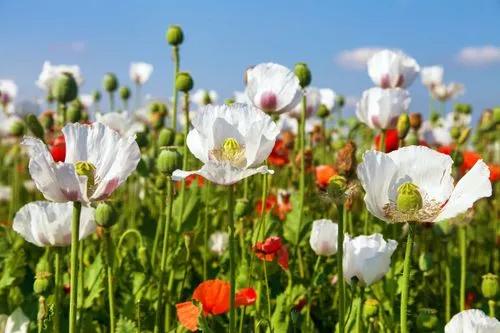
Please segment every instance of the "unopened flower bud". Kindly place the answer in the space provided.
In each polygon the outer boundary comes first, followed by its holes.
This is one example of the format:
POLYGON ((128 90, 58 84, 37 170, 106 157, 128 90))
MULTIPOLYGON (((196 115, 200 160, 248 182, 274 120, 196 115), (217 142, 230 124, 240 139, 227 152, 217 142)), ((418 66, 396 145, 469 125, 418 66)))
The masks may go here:
POLYGON ((40 115, 40 122, 44 129, 49 130, 50 130, 53 128, 54 124, 54 120, 53 113, 49 111, 50 112, 45 112, 40 115))
POLYGON ((335 104, 339 107, 342 108, 345 104, 345 99, 343 95, 338 95, 336 96, 336 100, 335 104))
POLYGON ((194 83, 192 78, 190 74, 186 72, 179 72, 176 77, 175 82, 176 89, 180 91, 185 93, 190 91, 193 87, 194 83))
POLYGON ((438 113, 434 111, 433 110, 430 116, 430 120, 432 124, 436 124, 440 118, 440 117, 439 113, 438 113))
POLYGON ((22 121, 19 120, 15 120, 11 125, 9 129, 10 134, 14 136, 19 137, 23 136, 25 132, 25 126, 22 121))
POLYGON ((414 183, 407 182, 400 185, 397 190, 396 205, 398 210, 402 212, 415 212, 423 207, 423 200, 418 187, 414 183))
POLYGON ((103 87, 103 89, 109 93, 114 92, 117 90, 119 84, 116 75, 112 73, 106 73, 103 78, 103 83, 102 81, 103 87))
POLYGON ((490 273, 487 274, 482 276, 482 280, 481 289, 483 296, 488 299, 494 299, 498 291, 498 276, 494 274, 490 273))
POLYGON ((75 79, 72 74, 68 73, 64 73, 58 77, 54 84, 52 93, 53 93, 56 100, 61 103, 67 103, 77 98, 78 94, 78 85, 75 79))
POLYGON ((419 268, 422 272, 426 272, 430 270, 432 267, 432 257, 429 253, 425 252, 420 255, 418 265, 419 263, 419 268))
POLYGON ((413 112, 415 113, 411 113, 409 117, 410 127, 416 131, 418 131, 420 128, 422 124, 422 117, 421 113, 413 112))
POLYGON ((35 115, 31 114, 29 114, 25 119, 27 125, 29 129, 33 134, 35 136, 38 138, 43 140, 44 134, 44 130, 38 119, 35 115))
POLYGON ((157 101, 152 103, 149 106, 149 111, 153 114, 158 114, 162 117, 163 117, 167 116, 168 112, 167 104, 157 101))
POLYGON ((70 123, 75 123, 80 121, 82 117, 82 111, 83 107, 81 103, 77 101, 73 101, 68 107, 66 111, 67 119, 70 123))
POLYGON ((92 95, 93 97, 94 102, 98 102, 100 101, 102 96, 101 97, 101 93, 97 90, 95 90, 92 95))
POLYGON ((429 332, 434 331, 437 327, 439 323, 439 320, 437 316, 437 311, 434 309, 421 309, 417 317, 417 324, 418 332, 429 332))
POLYGON ((330 195, 335 198, 339 198, 343 196, 344 195, 347 188, 347 181, 345 177, 338 175, 334 175, 336 176, 331 177, 328 183, 328 190, 327 190, 330 195))
POLYGON ((461 131, 459 127, 452 127, 450 131, 450 134, 453 140, 458 140, 459 136, 460 138, 461 131))
POLYGON ((235 99, 233 98, 228 98, 224 100, 224 104, 229 105, 231 105, 235 103, 235 99))
POLYGON ((461 130, 460 135, 457 140, 458 144, 462 145, 462 144, 466 143, 470 136, 471 132, 471 128, 467 127, 461 130))
POLYGON ((95 214, 96 223, 100 226, 108 228, 115 224, 117 220, 117 213, 113 206, 105 202, 103 202, 98 205, 96 209, 95 214))
POLYGON ((398 138, 402 140, 403 139, 407 136, 410 126, 410 118, 407 113, 402 113, 399 117, 397 122, 397 126, 398 138))
POLYGON ((148 264, 148 260, 147 251, 146 247, 142 246, 140 246, 137 251, 137 255, 139 262, 144 269, 146 269, 148 264))
POLYGON ((159 147, 165 147, 173 145, 175 137, 175 131, 171 128, 162 128, 159 133, 158 138, 158 143, 159 147))
POLYGON ((327 118, 330 114, 330 112, 325 104, 321 104, 317 112, 317 116, 323 119, 327 118))
POLYGON ((126 86, 121 86, 119 90, 120 97, 123 101, 127 101, 130 98, 131 94, 130 89, 126 86))
POLYGON ((298 63, 295 65, 294 72, 295 74, 299 80, 299 83, 302 88, 308 87, 311 82, 312 78, 311 72, 308 67, 307 64, 303 63, 298 63))
POLYGON ((183 133, 179 132, 175 134, 174 145, 177 146, 183 146, 185 139, 185 137, 183 133))
POLYGON ((380 304, 378 300, 369 298, 364 302, 363 307, 363 314, 365 318, 370 318, 375 317, 378 313, 380 304))
POLYGON ((183 32, 180 26, 176 25, 172 25, 168 27, 166 34, 166 38, 168 43, 173 46, 177 46, 181 44, 182 44, 184 37, 183 32))
POLYGON ((248 213, 250 205, 248 200, 243 198, 239 198, 241 199, 237 199, 235 206, 234 214, 236 219, 242 218, 244 216, 248 213))
POLYGON ((47 290, 50 285, 50 281, 49 278, 51 274, 47 272, 40 272, 36 274, 35 280, 33 285, 33 289, 36 294, 42 294, 47 290))
POLYGON ((170 175, 176 170, 180 168, 182 164, 182 155, 175 149, 168 148, 163 150, 162 150, 157 158, 156 162, 156 166, 159 172, 166 175, 170 175))

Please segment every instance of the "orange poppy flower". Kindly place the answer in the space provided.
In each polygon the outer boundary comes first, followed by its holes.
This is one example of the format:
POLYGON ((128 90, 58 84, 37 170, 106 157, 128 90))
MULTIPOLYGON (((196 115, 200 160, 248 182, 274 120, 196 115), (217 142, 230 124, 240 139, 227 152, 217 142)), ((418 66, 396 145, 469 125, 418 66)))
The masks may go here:
POLYGON ((283 269, 288 269, 288 252, 287 247, 283 245, 280 237, 275 236, 271 236, 262 242, 257 242, 253 248, 256 255, 259 259, 267 261, 274 261, 276 258, 278 263, 283 269))
POLYGON ((271 165, 280 167, 285 165, 289 163, 289 150, 282 139, 277 139, 271 153, 268 158, 268 163, 271 165))
POLYGON ((337 172, 334 167, 333 167, 329 165, 320 165, 315 168, 316 184, 319 187, 323 189, 327 187, 329 183, 329 181, 333 176, 337 175, 337 172))

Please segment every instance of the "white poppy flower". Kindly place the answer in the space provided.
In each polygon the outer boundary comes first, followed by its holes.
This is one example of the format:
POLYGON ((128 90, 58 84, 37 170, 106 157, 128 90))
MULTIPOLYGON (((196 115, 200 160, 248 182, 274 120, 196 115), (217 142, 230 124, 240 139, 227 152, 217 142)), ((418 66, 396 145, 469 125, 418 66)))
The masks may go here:
POLYGON ((218 99, 218 94, 213 90, 198 89, 192 96, 191 100, 199 107, 201 107, 210 104, 216 104, 216 103, 218 99))
POLYGON ((431 66, 427 67, 423 67, 421 70, 421 76, 422 84, 427 87, 430 88, 434 86, 442 83, 444 71, 443 67, 439 66, 431 66))
POLYGON ((130 65, 129 74, 130 78, 133 82, 137 84, 142 85, 148 81, 153 71, 153 66, 150 64, 142 62, 138 62, 136 63, 131 63, 130 65))
POLYGON ((116 188, 120 186, 135 169, 140 159, 140 151, 134 137, 123 137, 116 131, 100 123, 94 123, 90 125, 77 124, 67 124, 62 131, 65 137, 66 153, 65 161, 56 163, 53 159, 46 146, 41 140, 31 137, 25 137, 22 143, 28 150, 30 159, 29 164, 29 171, 38 189, 44 195, 47 200, 58 202, 75 201, 87 202, 104 200, 109 197, 116 188))
POLYGON ((337 252, 337 245, 338 225, 330 220, 326 219, 321 219, 313 222, 312 230, 309 241, 311 247, 316 254, 322 256, 331 256, 337 252))
POLYGON ((279 133, 277 127, 270 117, 261 111, 250 105, 242 104, 234 104, 230 106, 226 105, 215 106, 209 105, 202 108, 196 115, 192 122, 193 128, 189 133, 186 140, 189 149, 193 155, 204 163, 203 167, 199 170, 190 172, 177 170, 172 175, 174 180, 179 180, 193 174, 197 174, 215 183, 223 185, 231 185, 245 178, 258 173, 273 173, 265 166, 260 166, 267 158, 273 149, 276 138, 279 133))
POLYGON ((334 109, 337 95, 336 94, 332 89, 326 88, 324 88, 319 90, 320 93, 321 103, 322 104, 326 106, 328 110, 332 111, 334 109))
POLYGON ((458 96, 463 94, 465 90, 462 84, 451 82, 453 83, 445 84, 443 83, 435 85, 431 88, 431 94, 433 98, 442 102, 445 102, 458 96))
MULTIPOLYGON (((73 202, 57 203, 42 201, 30 202, 24 206, 16 213, 13 224, 13 230, 20 234, 25 240, 40 247, 51 246, 69 246, 71 243, 71 226, 73 207, 73 202)), ((95 210, 90 207, 82 206, 80 220, 79 239, 82 240, 94 232, 96 228, 95 219, 95 210)))
POLYGON ((450 321, 446 324, 445 329, 445 333, 500 333, 500 322, 495 318, 488 317, 485 313, 480 310, 476 309, 471 309, 469 310, 465 310, 453 316, 450 321))
POLYGON ((480 198, 491 196, 492 189, 489 177, 490 172, 486 164, 480 159, 472 168, 455 186, 451 172, 453 162, 450 156, 438 152, 424 146, 408 146, 387 154, 377 151, 369 151, 364 154, 364 159, 357 169, 358 176, 366 193, 364 198, 368 211, 380 219, 390 223, 399 222, 437 222, 454 217, 466 211, 480 198))
POLYGON ((49 92, 56 80, 61 74, 66 73, 70 73, 80 87, 84 80, 81 73, 79 65, 52 65, 49 61, 45 61, 42 70, 36 83, 37 86, 45 91, 49 92))
MULTIPOLYGON (((290 116, 290 113, 286 113, 281 115, 276 123, 278 128, 281 133, 288 131, 296 135, 298 134, 299 124, 298 119, 290 116)), ((320 118, 314 116, 306 119, 305 129, 306 133, 310 133, 314 130, 315 126, 319 126, 323 123, 320 118)))
POLYGON ((411 101, 408 91, 399 88, 389 89, 382 89, 378 87, 375 87, 364 91, 361 100, 357 103, 356 114, 359 120, 368 126, 373 129, 387 129, 395 127, 399 116, 403 113, 407 112, 411 101))
POLYGON ((442 145, 446 146, 452 144, 453 140, 450 133, 450 128, 446 127, 441 124, 433 124, 429 121, 424 121, 419 131, 419 134, 422 140, 424 140, 427 144, 432 145, 442 145))
POLYGON ((5 325, 2 332, 5 333, 27 333, 29 325, 29 319, 24 313, 19 306, 7 319, 5 325))
POLYGON ((229 241, 229 237, 227 233, 225 232, 217 231, 210 235, 209 239, 208 244, 210 251, 218 255, 222 255, 227 248, 229 241))
MULTIPOLYGON (((306 118, 315 115, 317 111, 321 104, 321 97, 320 90, 314 87, 309 87, 305 89, 306 103, 306 118)), ((302 110, 302 102, 300 102, 294 106, 292 110, 288 114, 288 115, 295 118, 300 119, 302 110)))
POLYGON ((249 98, 245 92, 238 91, 234 91, 233 96, 234 94, 234 99, 235 103, 244 104, 252 104, 252 103, 249 99, 249 98))
POLYGON ((382 88, 405 88, 410 86, 420 71, 420 67, 414 59, 408 56, 401 51, 393 51, 385 49, 376 53, 369 59, 367 64, 368 68, 368 73, 374 84, 382 88))
POLYGON ((123 136, 132 136, 139 132, 144 131, 144 124, 135 120, 133 115, 129 114, 129 113, 125 111, 123 112, 109 112, 104 114, 96 113, 96 121, 105 125, 116 131, 123 136))
POLYGON ((344 241, 343 272, 346 282, 350 284, 352 280, 355 276, 362 285, 368 286, 383 278, 389 269, 391 261, 391 257, 397 247, 398 243, 394 240, 389 240, 386 242, 381 234, 378 233, 367 236, 363 235, 353 238, 346 234, 344 241))
POLYGON ((1 105, 5 105, 9 104, 16 98, 18 90, 18 88, 14 81, 10 80, 0 80, 0 103, 1 105))
POLYGON ((300 85, 297 77, 294 72, 281 65, 272 63, 263 63, 247 70, 246 75, 246 93, 249 99, 254 106, 267 113, 282 113, 288 111, 296 105, 300 101, 302 94, 300 85))

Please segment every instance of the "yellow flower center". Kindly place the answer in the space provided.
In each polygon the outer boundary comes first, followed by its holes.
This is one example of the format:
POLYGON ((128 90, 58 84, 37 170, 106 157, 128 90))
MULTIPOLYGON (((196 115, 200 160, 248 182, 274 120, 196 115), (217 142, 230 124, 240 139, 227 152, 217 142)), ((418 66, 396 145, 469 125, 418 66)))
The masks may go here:
POLYGON ((90 196, 90 194, 95 188, 97 181, 96 172, 96 168, 92 163, 85 161, 79 161, 75 163, 75 171, 78 175, 87 177, 87 189, 90 196))
POLYGON ((211 157, 215 160, 219 162, 228 163, 235 167, 243 168, 246 163, 244 146, 240 145, 240 143, 234 138, 226 138, 223 142, 220 148, 213 149, 211 152, 211 157))

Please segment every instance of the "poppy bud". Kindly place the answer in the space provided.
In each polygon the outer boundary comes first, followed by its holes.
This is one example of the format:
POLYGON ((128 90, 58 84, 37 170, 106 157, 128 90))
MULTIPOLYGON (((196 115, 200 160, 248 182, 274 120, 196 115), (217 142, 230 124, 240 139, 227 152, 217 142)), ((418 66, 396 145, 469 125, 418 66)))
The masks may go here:
POLYGON ((398 138, 400 139, 404 139, 408 133, 410 126, 410 117, 405 113, 404 113, 399 116, 397 123, 397 127, 398 138))
POLYGON ((140 246, 137 251, 137 255, 139 262, 144 269, 148 268, 147 267, 148 261, 147 250, 144 246, 140 246))
POLYGON ((82 117, 82 111, 83 107, 81 103, 78 101, 73 101, 68 107, 66 111, 67 119, 70 123, 75 123, 80 121, 82 117))
POLYGON ((177 146, 183 146, 185 139, 184 134, 179 132, 175 134, 174 145, 177 146))
POLYGON ((224 104, 229 105, 231 105, 235 103, 235 99, 233 98, 228 98, 224 100, 224 104))
POLYGON ((402 212, 406 213, 410 212, 414 212, 422 208, 423 204, 423 200, 418 187, 415 184, 408 182, 401 184, 397 190, 396 203, 397 209, 402 212))
POLYGON ((167 115, 168 111, 166 104, 158 101, 154 102, 149 105, 149 111, 154 114, 158 114, 163 117, 164 117, 167 115))
POLYGON ((450 134, 453 140, 458 140, 459 136, 460 138, 461 131, 459 127, 452 127, 450 131, 450 134))
POLYGON ((491 273, 487 274, 482 276, 482 280, 481 289, 483 296, 488 299, 494 299, 498 291, 498 276, 491 273))
POLYGON ((130 98, 131 94, 130 89, 126 86, 121 86, 119 90, 120 97, 123 101, 127 101, 130 98))
POLYGON ((407 145, 417 145, 419 144, 419 140, 418 135, 414 130, 410 131, 405 140, 407 145))
POLYGON ((138 145, 140 148, 144 148, 148 146, 149 142, 148 135, 146 132, 140 132, 136 133, 136 141, 138 145))
POLYGON ((338 175, 334 175, 336 176, 331 177, 328 183, 328 192, 331 196, 335 198, 339 198, 344 195, 347 188, 347 181, 345 177, 338 175))
POLYGON ((56 100, 61 103, 67 103, 77 98, 78 94, 78 87, 77 83, 72 74, 68 73, 64 73, 58 77, 54 84, 53 89, 53 93, 56 100))
POLYGON ((432 257, 429 253, 425 252, 420 255, 418 265, 419 263, 419 268, 422 272, 426 272, 430 270, 432 266, 432 257))
POLYGON ((418 332, 427 332, 434 331, 437 327, 439 323, 439 320, 437 316, 437 311, 434 309, 421 309, 417 317, 417 324, 418 332))
POLYGON ((248 213, 250 205, 248 200, 243 198, 239 198, 241 199, 237 199, 234 212, 236 220, 244 216, 248 213))
POLYGON ((9 129, 11 135, 18 137, 19 137, 23 136, 25 131, 25 127, 22 121, 17 121, 16 119, 11 125, 9 129))
POLYGON ((468 128, 463 128, 460 133, 460 135, 457 140, 458 144, 463 145, 461 144, 467 143, 465 142, 469 139, 471 132, 471 128, 467 127, 468 128))
POLYGON ((342 108, 345 104, 345 99, 343 95, 338 95, 336 96, 336 100, 335 104, 339 107, 342 108))
POLYGON ((92 95, 93 97, 94 102, 98 102, 100 101, 102 96, 101 97, 101 93, 97 90, 95 90, 92 95))
POLYGON ((168 43, 173 46, 177 46, 181 44, 182 44, 184 37, 183 32, 180 26, 176 25, 172 25, 168 27, 166 34, 166 38, 168 43))
POLYGON ((47 272, 40 272, 36 274, 35 280, 33 285, 33 289, 36 294, 43 294, 48 288, 50 284, 50 282, 49 278, 51 274, 47 272))
POLYGON ((158 138, 158 143, 159 147, 165 147, 173 145, 175 137, 175 131, 171 128, 162 128, 159 133, 158 138))
POLYGON ((115 224, 117 219, 117 213, 113 206, 107 203, 103 202, 97 206, 95 213, 96 223, 100 226, 108 228, 115 224))
POLYGON ((311 83, 312 77, 311 73, 306 63, 298 63, 295 65, 294 72, 295 74, 299 80, 299 83, 302 88, 306 87, 311 83))
POLYGON ((175 83, 176 89, 180 91, 185 93, 190 91, 193 87, 194 83, 192 78, 190 74, 186 72, 179 72, 176 77, 175 83))
POLYGON ((104 90, 108 92, 108 93, 115 92, 117 89, 119 84, 116 75, 112 73, 106 73, 103 78, 103 82, 102 82, 104 90))
POLYGON ((380 304, 379 304, 378 300, 374 299, 368 299, 364 302, 363 307, 363 313, 365 317, 366 318, 370 318, 375 317, 378 313, 379 308, 380 304))
POLYGON ((439 113, 438 113, 434 111, 433 110, 430 116, 430 120, 432 124, 436 124, 437 122, 440 118, 440 117, 439 113))
POLYGON ((421 113, 413 112, 415 113, 411 113, 409 117, 410 127, 416 131, 418 131, 420 128, 422 124, 422 117, 421 113))
POLYGON ((47 130, 51 130, 53 128, 54 124, 54 120, 52 112, 48 111, 50 112, 45 112, 40 115, 40 122, 43 128, 47 130))
POLYGON ((167 149, 162 150, 157 158, 156 162, 156 166, 159 172, 166 175, 170 175, 176 170, 180 168, 182 164, 182 155, 175 149, 171 149, 167 148, 167 149))
POLYGON ((321 104, 317 112, 317 116, 323 119, 327 118, 330 114, 330 112, 326 106, 327 105, 321 104))
POLYGON ((44 130, 38 119, 35 115, 31 114, 29 114, 25 119, 27 125, 30 131, 38 138, 43 140, 44 134, 44 130))

